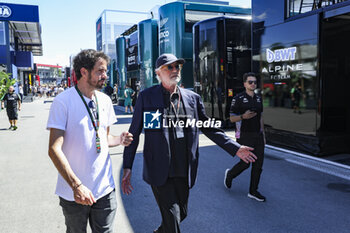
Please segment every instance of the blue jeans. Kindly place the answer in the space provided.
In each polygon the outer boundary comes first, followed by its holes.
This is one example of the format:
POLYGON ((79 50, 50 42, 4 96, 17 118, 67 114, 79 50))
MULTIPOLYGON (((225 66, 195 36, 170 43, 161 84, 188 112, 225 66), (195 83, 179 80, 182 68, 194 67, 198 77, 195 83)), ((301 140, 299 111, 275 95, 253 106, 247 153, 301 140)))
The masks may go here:
POLYGON ((63 213, 65 217, 65 223, 67 228, 66 233, 86 233, 87 223, 88 220, 93 233, 113 233, 113 223, 117 208, 117 204, 115 190, 112 191, 112 192, 101 198, 97 200, 97 202, 91 206, 83 205, 77 203, 73 201, 68 201, 60 197, 60 206, 62 207, 63 213))

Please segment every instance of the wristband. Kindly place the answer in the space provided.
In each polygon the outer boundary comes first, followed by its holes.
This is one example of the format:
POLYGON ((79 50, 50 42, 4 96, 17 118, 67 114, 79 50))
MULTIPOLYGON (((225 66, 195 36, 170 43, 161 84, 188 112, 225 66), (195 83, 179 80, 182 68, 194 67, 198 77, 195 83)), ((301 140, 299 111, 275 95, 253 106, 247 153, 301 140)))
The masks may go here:
POLYGON ((243 115, 240 115, 241 120, 245 119, 243 117, 243 115))
POLYGON ((73 190, 75 190, 83 184, 81 183, 79 184, 74 187, 73 186, 73 190))

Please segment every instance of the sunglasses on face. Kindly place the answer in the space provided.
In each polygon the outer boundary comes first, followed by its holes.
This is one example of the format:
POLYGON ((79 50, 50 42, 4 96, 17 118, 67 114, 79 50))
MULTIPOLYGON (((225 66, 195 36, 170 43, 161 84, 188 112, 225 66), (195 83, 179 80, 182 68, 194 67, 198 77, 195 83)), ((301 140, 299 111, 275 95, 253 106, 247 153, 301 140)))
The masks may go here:
POLYGON ((253 81, 249 80, 248 82, 250 85, 254 83, 256 86, 257 82, 258 81, 253 81))
POLYGON ((169 71, 173 71, 174 67, 177 71, 179 71, 181 67, 179 66, 181 65, 177 64, 175 65, 168 65, 166 66, 169 71))

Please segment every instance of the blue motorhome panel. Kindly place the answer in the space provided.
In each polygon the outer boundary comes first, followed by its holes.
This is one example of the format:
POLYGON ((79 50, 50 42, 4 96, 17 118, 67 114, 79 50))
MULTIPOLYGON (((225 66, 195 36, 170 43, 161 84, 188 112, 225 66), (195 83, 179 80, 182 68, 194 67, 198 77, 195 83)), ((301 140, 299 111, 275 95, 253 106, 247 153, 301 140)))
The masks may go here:
POLYGON ((251 21, 246 19, 223 17, 219 17, 202 21, 195 24, 193 28, 194 38, 194 73, 195 85, 194 90, 202 97, 208 117, 214 117, 225 121, 225 126, 229 126, 229 110, 233 96, 243 90, 243 86, 242 77, 244 73, 251 71, 251 21))
POLYGON ((162 5, 159 9, 159 53, 172 53, 179 57, 185 58, 186 62, 183 67, 182 74, 182 81, 185 86, 189 88, 193 87, 193 46, 192 27, 196 22, 221 15, 226 13, 230 14, 249 15, 251 11, 250 9, 226 6, 221 5, 192 3, 176 2, 162 5))
POLYGON ((269 47, 276 46, 280 43, 288 44, 289 43, 302 43, 302 41, 316 39, 318 38, 318 27, 319 15, 316 14, 296 20, 287 22, 281 25, 268 26, 253 22, 253 31, 255 40, 259 39, 261 40, 255 42, 260 44, 253 44, 254 49, 258 47, 265 48, 269 47))
POLYGON ((167 53, 171 53, 178 57, 184 58, 186 62, 183 66, 182 73, 182 82, 185 87, 193 87, 192 50, 193 52, 192 43, 192 33, 185 33, 185 25, 184 4, 179 2, 175 2, 164 5, 159 8, 159 54, 167 53))
POLYGON ((265 1, 257 0, 252 0, 252 17, 253 23, 256 23, 263 22, 266 27, 277 24, 284 23, 285 17, 285 12, 286 8, 285 7, 286 1, 284 0, 263 0, 265 1))
POLYGON ((322 117, 321 122, 321 132, 326 133, 330 133, 338 135, 350 135, 350 107, 349 102, 350 94, 348 90, 350 83, 349 56, 350 50, 350 46, 349 42, 350 38, 350 23, 348 17, 350 11, 346 6, 342 12, 347 13, 344 15, 338 15, 322 20, 321 28, 320 51, 320 68, 321 90, 322 95, 320 100, 322 117), (346 8, 349 11, 344 11, 346 8))
POLYGON ((138 26, 139 36, 139 47, 138 54, 140 66, 140 86, 141 90, 152 86, 158 83, 155 72, 155 62, 158 56, 158 24, 156 20, 152 19, 150 19, 139 22, 138 26))
POLYGON ((253 48, 252 53, 253 71, 259 74, 262 84, 262 94, 264 98, 264 117, 267 140, 269 144, 285 147, 319 156, 341 153, 350 153, 350 147, 348 143, 350 139, 350 106, 347 101, 350 97, 347 89, 350 84, 349 57, 350 46, 348 42, 350 40, 349 1, 267 1, 253 0, 252 4, 253 10, 253 48), (311 2, 318 7, 300 9, 311 2), (289 3, 300 4, 291 8, 281 6, 289 3), (287 10, 287 18, 282 17, 287 10))
POLYGON ((163 6, 159 8, 159 54, 167 53, 171 53, 179 57, 183 57, 182 46, 182 39, 185 35, 184 34, 184 11, 183 4, 179 3, 180 2, 175 2, 175 3, 163 5, 163 6))
POLYGON ((133 46, 138 44, 138 31, 133 32, 135 33, 130 34, 129 39, 129 46, 133 46))
POLYGON ((124 98, 123 97, 123 95, 124 87, 126 83, 126 53, 125 55, 126 49, 126 42, 125 37, 120 37, 116 39, 116 49, 117 59, 116 63, 117 67, 117 71, 118 79, 119 83, 118 83, 120 90, 120 97, 124 98))
POLYGON ((97 20, 96 25, 96 50, 98 51, 102 51, 102 17, 101 17, 97 20))
POLYGON ((319 123, 317 112, 318 91, 319 89, 317 74, 318 70, 318 15, 314 15, 309 17, 265 28, 262 30, 255 30, 253 43, 259 43, 253 45, 253 62, 254 71, 260 74, 262 85, 262 91, 264 99, 264 112, 265 124, 269 127, 276 129, 308 135, 316 135, 319 123))
POLYGON ((187 4, 184 6, 186 10, 198 11, 217 12, 229 13, 233 14, 237 14, 250 15, 251 13, 251 9, 249 8, 243 8, 230 6, 220 5, 212 5, 206 4, 208 5, 202 4, 187 4))
POLYGON ((139 66, 138 61, 138 44, 139 46, 138 39, 138 31, 133 32, 135 33, 130 34, 128 38, 127 37, 126 50, 126 57, 127 71, 129 71, 138 70, 139 66))

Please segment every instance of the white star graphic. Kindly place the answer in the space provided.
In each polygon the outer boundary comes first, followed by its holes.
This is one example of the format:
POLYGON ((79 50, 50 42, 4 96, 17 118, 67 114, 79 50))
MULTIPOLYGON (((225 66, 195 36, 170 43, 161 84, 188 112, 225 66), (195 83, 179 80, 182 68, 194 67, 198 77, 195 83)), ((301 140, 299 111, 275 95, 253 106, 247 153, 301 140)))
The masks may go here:
POLYGON ((152 123, 156 118, 157 120, 160 115, 161 117, 161 113, 159 113, 159 108, 156 112, 156 113, 151 114, 153 117, 151 121, 152 123))

